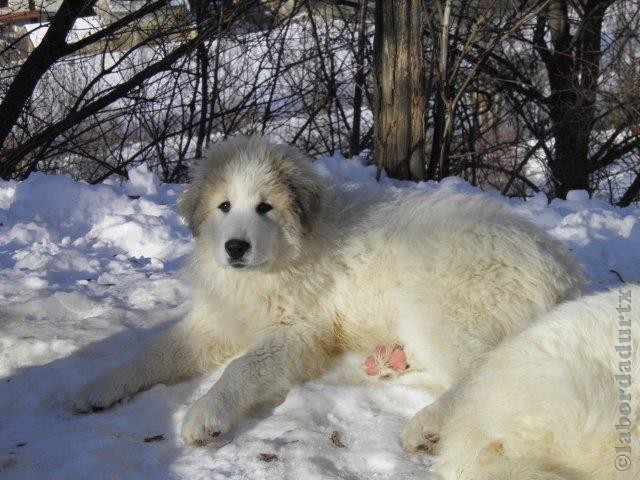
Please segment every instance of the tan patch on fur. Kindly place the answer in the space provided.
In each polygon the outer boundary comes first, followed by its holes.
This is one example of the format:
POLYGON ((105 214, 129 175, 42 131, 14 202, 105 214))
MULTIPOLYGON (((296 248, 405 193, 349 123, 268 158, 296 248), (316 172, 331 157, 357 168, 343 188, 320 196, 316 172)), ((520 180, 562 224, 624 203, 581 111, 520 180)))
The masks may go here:
POLYGON ((219 189, 223 182, 217 171, 209 173, 203 178, 195 178, 183 193, 180 199, 179 204, 181 214, 185 219, 194 237, 200 233, 200 228, 202 224, 209 215, 224 199, 220 198, 220 202, 216 203, 216 195, 220 197, 219 189))
MULTIPOLYGON (((277 194, 286 197, 287 211, 295 215, 295 223, 300 225, 304 231, 309 231, 312 226, 314 217, 318 214, 321 207, 321 199, 320 188, 309 178, 301 172, 294 170, 296 165, 273 161, 271 165, 275 176, 278 180, 278 185, 277 194)), ((293 217, 288 221, 293 222, 293 217)))
POLYGON ((503 443, 500 441, 493 441, 484 446, 480 451, 478 455, 479 459, 479 462, 492 462, 496 460, 496 457, 500 457, 504 455, 505 451, 503 443))
POLYGON ((329 358, 334 358, 348 350, 344 346, 342 340, 345 335, 341 324, 337 321, 335 321, 332 326, 332 331, 322 343, 321 347, 324 354, 329 358))

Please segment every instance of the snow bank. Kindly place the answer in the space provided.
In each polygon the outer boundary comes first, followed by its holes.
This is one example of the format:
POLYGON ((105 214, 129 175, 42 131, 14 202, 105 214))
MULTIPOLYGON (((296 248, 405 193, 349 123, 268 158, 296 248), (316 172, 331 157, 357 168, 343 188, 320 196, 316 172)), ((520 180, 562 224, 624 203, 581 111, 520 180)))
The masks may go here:
MULTIPOLYGON (((173 386, 157 386, 113 410, 78 417, 66 410, 66 398, 77 386, 117 362, 140 341, 184 315, 189 305, 186 288, 179 274, 190 244, 189 232, 177 214, 176 201, 183 187, 162 184, 145 168, 131 170, 130 181, 121 186, 113 182, 93 186, 64 177, 35 174, 22 183, 0 181, 0 467, 0 477, 8 479, 161 478, 179 479, 346 478, 420 478, 429 458, 409 458, 400 450, 399 435, 404 421, 431 399, 423 392, 403 385, 401 381, 356 382, 353 373, 359 359, 345 358, 323 378, 294 388, 283 404, 271 411, 256 414, 239 425, 232 442, 219 449, 183 447, 176 432, 190 403, 211 386, 219 374, 173 386), (337 447, 329 440, 334 431, 340 432, 344 448, 337 447), (278 458, 271 462, 261 461, 260 453, 274 453, 278 458)), ((573 191, 567 200, 548 202, 543 193, 527 202, 499 198, 564 242, 585 266, 593 291, 605 289, 622 280, 640 282, 640 209, 620 209, 573 191)), ((354 188, 419 190, 427 195, 437 190, 476 191, 464 181, 454 178, 414 185, 385 178, 376 185, 374 167, 362 167, 357 161, 326 157, 315 162, 319 171, 354 188)))

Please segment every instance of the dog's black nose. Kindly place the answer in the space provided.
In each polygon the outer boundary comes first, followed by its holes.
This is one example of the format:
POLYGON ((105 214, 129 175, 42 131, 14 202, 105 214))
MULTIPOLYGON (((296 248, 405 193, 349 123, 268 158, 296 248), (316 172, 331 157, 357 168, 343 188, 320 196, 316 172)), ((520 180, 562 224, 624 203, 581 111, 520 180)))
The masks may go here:
POLYGON ((246 252, 250 249, 250 243, 246 241, 237 239, 231 239, 225 243, 225 249, 231 259, 237 260, 241 259, 246 252))

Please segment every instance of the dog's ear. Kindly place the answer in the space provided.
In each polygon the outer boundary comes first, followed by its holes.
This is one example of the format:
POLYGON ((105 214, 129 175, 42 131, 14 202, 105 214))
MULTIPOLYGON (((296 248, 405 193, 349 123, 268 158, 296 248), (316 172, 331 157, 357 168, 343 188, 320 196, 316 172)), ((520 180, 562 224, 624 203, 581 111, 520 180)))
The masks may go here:
POLYGON ((317 182, 315 176, 303 178, 304 174, 301 177, 287 182, 287 188, 290 190, 294 205, 294 208, 302 226, 307 231, 311 231, 315 220, 321 212, 322 204, 322 191, 320 186, 317 182))
POLYGON ((203 219, 199 213, 200 207, 200 200, 201 190, 198 184, 190 183, 180 197, 179 204, 180 213, 186 221, 194 237, 199 234, 199 229, 203 219))
POLYGON ((271 151, 273 166, 277 176, 288 191, 292 204, 292 208, 304 230, 308 232, 312 230, 314 222, 322 210, 322 199, 323 191, 319 177, 313 168, 311 160, 304 155, 296 148, 281 144, 274 147, 271 151))

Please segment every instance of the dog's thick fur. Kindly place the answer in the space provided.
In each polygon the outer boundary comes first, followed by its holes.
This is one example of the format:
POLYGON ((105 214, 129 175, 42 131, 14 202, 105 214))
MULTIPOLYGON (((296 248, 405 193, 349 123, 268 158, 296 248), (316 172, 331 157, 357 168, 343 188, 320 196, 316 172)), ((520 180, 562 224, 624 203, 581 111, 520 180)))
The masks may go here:
POLYGON ((319 375, 333 356, 345 351, 364 351, 378 344, 403 344, 412 366, 406 377, 440 394, 472 368, 478 358, 502 340, 523 330, 530 322, 560 302, 578 296, 584 283, 581 271, 565 249, 537 227, 486 196, 441 193, 362 196, 328 183, 296 149, 254 137, 238 138, 213 146, 194 172, 193 181, 182 197, 182 211, 196 239, 192 258, 194 305, 191 313, 182 323, 152 339, 128 362, 84 387, 74 399, 77 410, 106 407, 158 382, 173 382, 204 373, 232 358, 218 382, 191 409, 183 422, 182 435, 185 442, 201 444, 228 430, 256 404, 277 402, 285 396, 293 383, 319 375), (233 263, 225 251, 226 241, 238 238, 252 244, 242 261, 233 263), (272 211, 259 213, 255 209, 265 202, 273 207, 272 211))
MULTIPOLYGON (((425 434, 437 432, 442 437, 436 448, 436 469, 443 480, 603 480, 640 478, 640 357, 640 286, 623 286, 618 290, 587 297, 560 306, 544 316, 531 327, 487 354, 469 380, 452 389, 432 406, 429 414, 424 413, 421 419, 425 434)), ((415 438, 418 443, 425 439, 415 438)))

